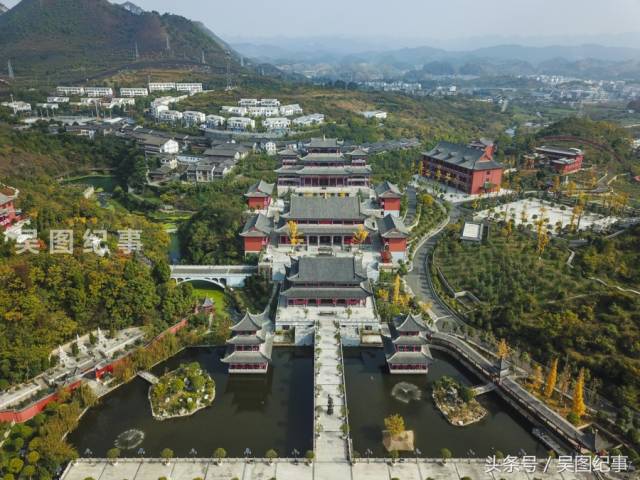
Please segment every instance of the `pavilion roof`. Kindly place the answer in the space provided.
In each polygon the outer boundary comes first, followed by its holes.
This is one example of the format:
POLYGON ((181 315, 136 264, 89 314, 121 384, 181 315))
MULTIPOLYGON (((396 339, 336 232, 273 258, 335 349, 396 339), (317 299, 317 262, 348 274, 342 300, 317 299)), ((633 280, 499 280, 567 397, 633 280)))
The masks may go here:
POLYGON ((409 313, 405 316, 396 317, 393 321, 394 322, 395 330, 400 333, 407 332, 425 332, 429 330, 429 329, 422 319, 422 315, 409 313))
POLYGON ((401 218, 390 214, 388 214, 384 217, 377 220, 378 228, 381 237, 386 238, 405 238, 409 236, 409 232, 405 226, 401 218))

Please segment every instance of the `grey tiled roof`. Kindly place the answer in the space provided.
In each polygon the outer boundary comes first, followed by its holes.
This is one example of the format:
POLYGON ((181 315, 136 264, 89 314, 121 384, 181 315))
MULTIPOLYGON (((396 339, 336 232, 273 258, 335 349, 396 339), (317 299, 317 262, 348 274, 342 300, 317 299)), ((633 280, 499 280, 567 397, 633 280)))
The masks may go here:
POLYGON ((394 339, 393 342, 394 345, 408 345, 412 346, 421 345, 426 345, 428 342, 423 336, 419 335, 401 335, 394 339))
POLYGON ((315 162, 322 163, 326 163, 345 162, 344 156, 340 153, 310 153, 299 159, 303 162, 308 163, 315 162))
POLYGON ((402 316, 394 318, 393 323, 397 332, 425 332, 429 330, 427 326, 422 319, 421 315, 407 314, 406 316, 402 316))
POLYGON ((502 165, 492 159, 486 159, 484 151, 468 147, 467 146, 443 141, 438 143, 436 147, 424 154, 431 158, 436 159, 448 164, 453 165, 469 170, 485 170, 502 168, 502 165))
POLYGON ((364 299, 370 296, 371 292, 361 287, 322 288, 316 287, 295 287, 295 286, 281 292, 284 298, 297 298, 302 299, 306 298, 329 299, 364 299))
POLYGON ((315 197, 293 196, 291 198, 289 212, 283 215, 284 218, 298 220, 330 219, 335 220, 361 220, 365 218, 361 212, 359 199, 356 197, 315 197))
POLYGON ((424 351, 419 352, 395 352, 387 356, 387 363, 392 364, 420 365, 427 365, 431 362, 432 358, 430 354, 424 351))
POLYGON ((271 196, 274 188, 274 184, 268 183, 261 180, 259 182, 251 186, 245 195, 247 197, 256 197, 271 196))
POLYGON ((311 138, 309 143, 305 146, 308 148, 336 148, 340 147, 340 145, 337 140, 338 139, 332 138, 311 138))
POLYGON ((273 223, 272 219, 267 217, 261 213, 256 215, 252 215, 247 221, 240 235, 243 236, 266 236, 270 235, 273 229, 273 223))
POLYGON ((405 238, 409 235, 409 231, 406 228, 403 222, 399 217, 388 214, 382 218, 377 220, 378 228, 380 235, 384 238, 405 238))
POLYGON ((320 283, 349 284, 358 283, 367 279, 366 274, 358 260, 354 257, 310 257, 306 256, 293 261, 288 273, 287 279, 294 283, 304 283, 315 282, 320 283))
POLYGON ((372 171, 370 166, 357 166, 346 165, 342 166, 284 166, 276 170, 275 172, 280 175, 286 175, 303 176, 307 175, 330 176, 334 175, 338 176, 355 175, 362 175, 367 176, 371 175, 372 171))
MULTIPOLYGON (((300 234, 315 235, 332 235, 330 234, 339 235, 352 235, 358 231, 358 225, 298 225, 298 230, 300 234)), ((277 229, 277 233, 289 234, 289 228, 287 223, 284 223, 281 227, 277 229)))
POLYGON ((262 329, 264 324, 269 321, 267 311, 260 314, 251 314, 250 312, 246 312, 243 318, 231 327, 231 331, 235 332, 242 331, 258 331, 262 329))
POLYGON ((376 186, 374 190, 377 196, 381 198, 401 198, 402 194, 398 187, 394 184, 388 181, 384 181, 376 186))

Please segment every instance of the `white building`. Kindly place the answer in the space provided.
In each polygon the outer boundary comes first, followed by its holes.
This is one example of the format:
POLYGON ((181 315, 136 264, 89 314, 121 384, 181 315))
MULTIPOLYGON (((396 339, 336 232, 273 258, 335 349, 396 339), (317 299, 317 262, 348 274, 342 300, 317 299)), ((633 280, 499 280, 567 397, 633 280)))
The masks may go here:
POLYGON ((231 117, 227 119, 227 128, 231 130, 245 130, 249 128, 255 128, 255 121, 252 119, 244 117, 231 117))
POLYGON ((206 116, 204 113, 196 111, 184 111, 183 114, 183 120, 190 125, 199 125, 205 122, 206 116))
POLYGON ((246 107, 234 106, 222 106, 221 108, 221 112, 239 116, 246 116, 248 112, 248 108, 246 107))
POLYGON ((274 117, 279 115, 280 113, 279 107, 273 106, 260 106, 256 107, 248 107, 248 112, 250 116, 255 117, 274 117))
POLYGON ((238 103, 239 106, 244 107, 248 107, 257 106, 259 105, 259 101, 257 99, 253 98, 242 98, 238 103))
POLYGON ((267 155, 268 155, 272 156, 277 154, 277 146, 275 142, 269 141, 264 144, 264 149, 267 155))
POLYGON ((49 96, 51 97, 47 97, 47 103, 59 103, 57 104, 64 103, 69 103, 69 97, 59 96, 49 96))
POLYGON ((378 119, 383 120, 387 118, 387 112, 379 110, 374 110, 372 111, 365 111, 361 112, 362 117, 363 116, 367 119, 378 119))
POLYGON ((263 121, 263 126, 268 130, 280 130, 289 128, 291 122, 289 119, 282 117, 276 117, 272 118, 268 118, 263 121))
POLYGON ((43 108, 52 110, 56 110, 60 107, 59 106, 57 103, 49 102, 46 103, 37 103, 36 106, 40 108, 43 108))
POLYGON ((202 83, 177 83, 176 82, 175 87, 177 91, 189 92, 191 94, 199 93, 203 91, 203 87, 202 83))
POLYGON ((158 104, 160 105, 152 105, 151 110, 152 115, 156 118, 158 118, 161 113, 169 110, 169 106, 162 104, 158 104))
POLYGON ((100 99, 96 97, 91 98, 85 97, 80 99, 79 105, 84 106, 89 106, 94 105, 100 103, 100 99))
POLYGON ((280 105, 280 101, 276 99, 272 99, 266 98, 268 99, 261 99, 260 104, 261 106, 266 107, 279 107, 280 105))
POLYGON ((168 110, 160 111, 158 114, 157 118, 161 121, 168 121, 173 122, 177 121, 182 120, 183 116, 182 112, 174 110, 170 110, 166 109, 168 110))
POLYGON ((320 124, 324 123, 325 119, 324 114, 316 113, 300 117, 293 120, 293 125, 302 127, 306 127, 320 124))
MULTIPOLYGON (((179 143, 172 139, 167 139, 159 148, 159 153, 166 154, 175 154, 179 153, 180 149, 179 143)), ((177 160, 173 159, 176 161, 176 167, 177 165, 177 160)))
POLYGON ((280 115, 285 116, 289 116, 298 115, 303 113, 303 109, 301 108, 299 104, 292 104, 288 105, 284 105, 279 107, 279 109, 280 115))
POLYGON ((66 86, 59 86, 55 89, 58 94, 67 96, 74 95, 82 95, 86 92, 85 91, 84 87, 66 86))
POLYGON ((152 83, 148 83, 148 91, 150 92, 154 92, 158 91, 161 92, 175 90, 176 88, 176 84, 172 82, 156 82, 152 83))
POLYGON ((148 92, 147 88, 120 88, 120 93, 121 97, 144 97, 148 96, 149 92, 148 92))
POLYGON ((92 97, 112 97, 114 94, 112 88, 108 87, 85 87, 85 92, 87 96, 92 97))
POLYGON ((101 106, 105 108, 111 109, 115 107, 120 107, 128 105, 135 105, 135 98, 125 98, 115 97, 106 102, 101 102, 101 106))
POLYGON ((176 157, 177 156, 171 155, 160 158, 160 162, 162 166, 166 166, 171 169, 173 170, 177 168, 178 164, 178 161, 176 157))
POLYGON ((215 128, 224 125, 225 121, 226 121, 225 117, 217 115, 207 115, 205 121, 207 129, 208 128, 215 128))
POLYGON ((12 102, 2 102, 2 104, 0 105, 7 107, 11 109, 16 113, 21 112, 30 112, 31 110, 31 106, 29 103, 21 101, 14 101, 12 102))

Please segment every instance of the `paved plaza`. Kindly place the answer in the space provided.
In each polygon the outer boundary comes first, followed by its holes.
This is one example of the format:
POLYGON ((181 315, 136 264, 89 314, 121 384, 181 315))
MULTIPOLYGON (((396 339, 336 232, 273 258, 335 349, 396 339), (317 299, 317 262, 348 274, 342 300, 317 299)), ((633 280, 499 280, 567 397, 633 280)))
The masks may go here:
POLYGON ((217 466, 212 459, 174 459, 167 465, 159 459, 121 459, 114 466, 106 460, 91 460, 85 459, 76 461, 65 472, 61 480, 85 480, 89 478, 96 480, 157 480, 162 477, 172 480, 192 480, 199 478, 206 480, 269 480, 273 478, 280 480, 385 480, 396 478, 403 480, 422 480, 429 478, 436 480, 460 480, 466 477, 472 480, 572 480, 596 478, 592 473, 582 473, 558 472, 556 465, 551 465, 547 472, 542 471, 544 467, 541 463, 534 473, 519 471, 509 472, 504 470, 488 473, 484 460, 469 460, 465 459, 451 460, 444 464, 438 460, 407 460, 393 464, 379 459, 368 463, 364 460, 352 466, 345 462, 315 462, 310 466, 301 461, 296 464, 293 460, 281 460, 270 464, 266 461, 256 460, 248 464, 242 459, 228 459, 217 466))

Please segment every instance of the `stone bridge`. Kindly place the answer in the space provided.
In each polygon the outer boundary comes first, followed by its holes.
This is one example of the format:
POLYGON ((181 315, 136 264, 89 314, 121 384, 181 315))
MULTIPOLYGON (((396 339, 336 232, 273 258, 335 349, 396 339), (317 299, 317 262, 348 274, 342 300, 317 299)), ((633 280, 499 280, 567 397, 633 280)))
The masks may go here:
POLYGON ((258 267, 251 265, 227 265, 223 266, 209 265, 171 265, 171 278, 175 280, 178 284, 185 282, 198 280, 208 282, 216 285, 222 288, 228 287, 240 287, 244 286, 246 278, 258 273, 258 267))

